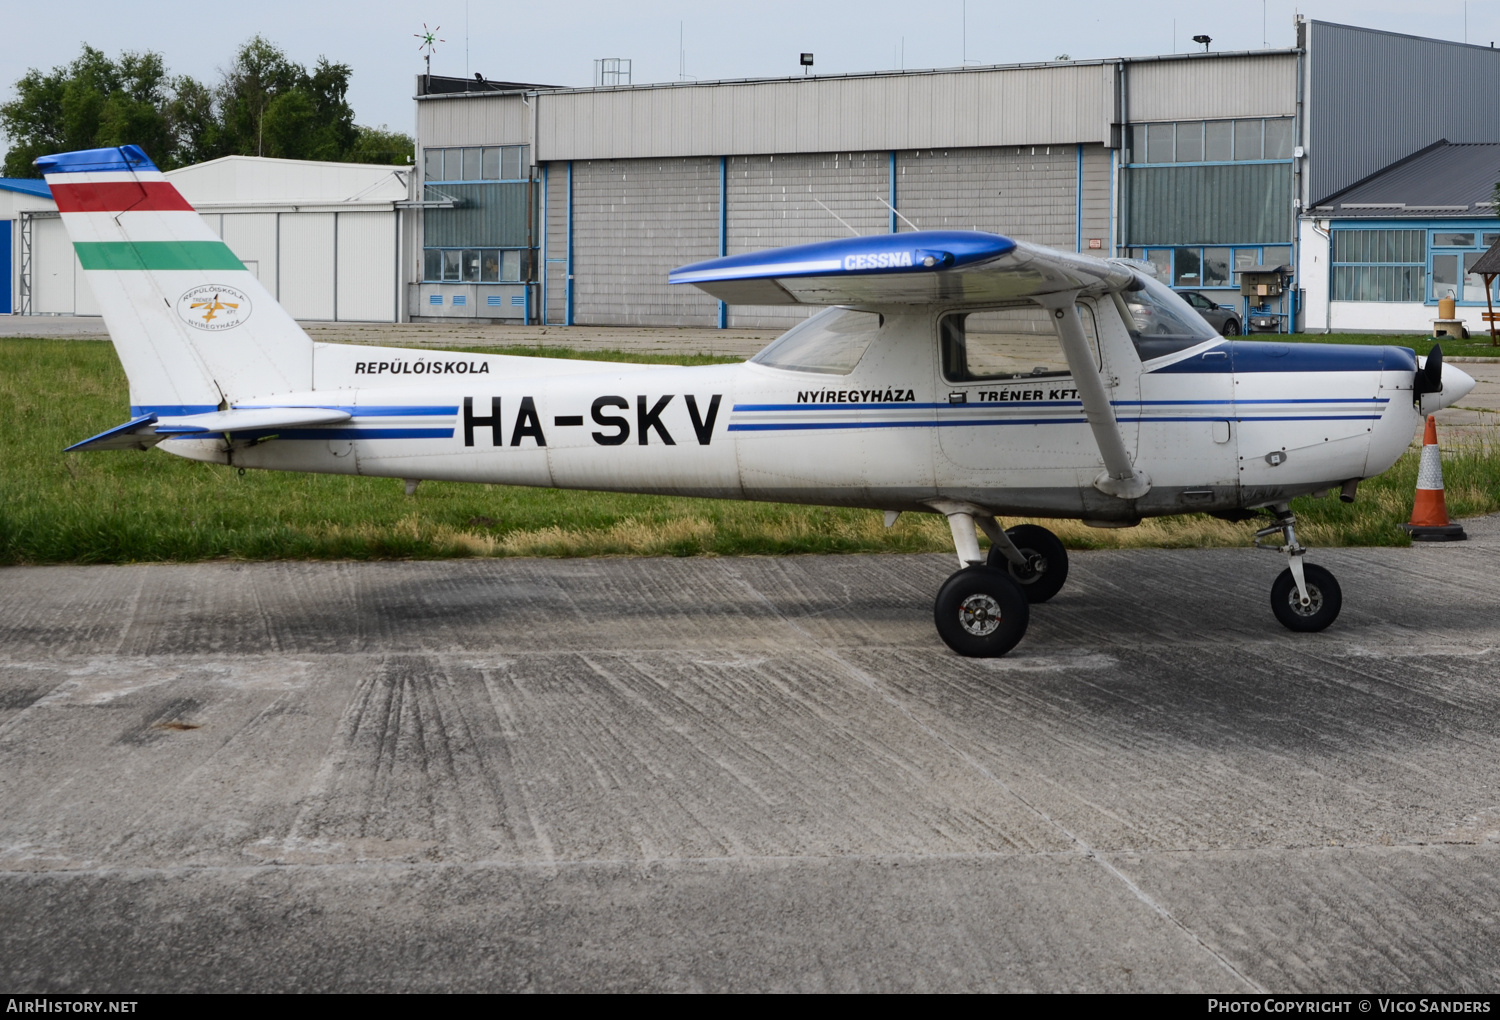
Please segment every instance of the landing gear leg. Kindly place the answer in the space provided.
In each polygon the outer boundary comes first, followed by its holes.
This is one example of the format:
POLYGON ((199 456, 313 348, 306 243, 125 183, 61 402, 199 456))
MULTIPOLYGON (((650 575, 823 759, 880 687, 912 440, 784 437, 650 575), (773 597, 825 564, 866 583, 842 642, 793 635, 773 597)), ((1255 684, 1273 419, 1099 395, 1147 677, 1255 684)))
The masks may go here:
POLYGON ((1274 615, 1288 629, 1299 632, 1316 632, 1327 628, 1339 615, 1342 603, 1341 589, 1332 574, 1323 568, 1303 562, 1306 551, 1295 535, 1295 518, 1287 504, 1279 504, 1270 509, 1278 522, 1255 532, 1256 548, 1275 549, 1287 555, 1288 566, 1272 585, 1271 604, 1274 615), (1267 544, 1264 540, 1279 533, 1282 539, 1280 547, 1267 544))
POLYGON ((934 604, 934 622, 940 636, 958 654, 971 657, 998 657, 1009 651, 1024 637, 1029 621, 1029 603, 1021 588, 1006 571, 986 566, 979 549, 975 527, 977 515, 966 508, 947 513, 961 567, 941 587, 934 604))

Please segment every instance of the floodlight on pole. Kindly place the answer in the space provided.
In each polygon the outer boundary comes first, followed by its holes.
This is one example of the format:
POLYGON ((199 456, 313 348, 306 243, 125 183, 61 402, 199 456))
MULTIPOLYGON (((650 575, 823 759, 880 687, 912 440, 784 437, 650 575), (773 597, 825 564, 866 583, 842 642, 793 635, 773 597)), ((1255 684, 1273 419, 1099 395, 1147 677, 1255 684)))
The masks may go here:
POLYGON ((804 76, 808 73, 808 69, 814 65, 814 53, 804 52, 800 54, 800 63, 804 70, 804 76))
POLYGON ((1212 41, 1211 37, 1205 34, 1201 34, 1193 36, 1193 41, 1202 44, 1205 52, 1209 52, 1209 45, 1212 41))

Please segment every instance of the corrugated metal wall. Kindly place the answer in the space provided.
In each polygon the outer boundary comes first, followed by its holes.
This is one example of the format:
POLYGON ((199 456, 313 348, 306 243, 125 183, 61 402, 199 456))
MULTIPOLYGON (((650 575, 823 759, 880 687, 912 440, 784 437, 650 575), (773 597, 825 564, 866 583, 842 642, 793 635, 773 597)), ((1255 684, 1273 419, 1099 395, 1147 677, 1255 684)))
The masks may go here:
MULTIPOLYGON (((889 152, 835 153, 729 157, 726 167, 728 224, 727 247, 728 255, 848 236, 850 227, 864 235, 889 232, 890 212, 880 201, 889 197, 889 152)), ((807 317, 809 309, 796 306, 730 306, 729 325, 748 328, 786 327, 807 317)))
POLYGON ((728 83, 553 92, 538 95, 537 156, 544 160, 851 151, 1107 141, 1115 107, 1113 64, 1082 62, 1049 66, 728 83))
POLYGON ((330 320, 335 317, 334 289, 335 285, 335 213, 304 213, 282 217, 279 254, 281 272, 280 303, 296 319, 330 320))
POLYGON ((1289 164, 1245 164, 1235 165, 1131 168, 1125 172, 1126 244, 1134 246, 1152 244, 1290 243, 1293 229, 1292 174, 1289 164))
POLYGON ((1100 145, 1085 145, 1083 151, 1083 190, 1081 206, 1081 244, 1083 253, 1107 258, 1111 256, 1112 180, 1112 150, 1100 145), (1101 248, 1089 249, 1090 239, 1100 240, 1101 248))
POLYGON ((431 247, 460 247, 464 246, 525 247, 528 241, 526 200, 529 186, 524 182, 508 183, 447 184, 424 189, 428 201, 448 196, 458 200, 459 206, 452 209, 429 209, 425 212, 424 245, 431 247))
POLYGON ((1313 21, 1309 35, 1310 198, 1315 203, 1443 137, 1452 142, 1493 142, 1500 139, 1500 52, 1493 49, 1313 21))
POLYGON ((393 214, 377 212, 347 212, 337 214, 336 318, 347 321, 393 321, 395 317, 394 261, 396 256, 395 219, 393 214))
POLYGON ((425 98, 417 104, 417 136, 423 146, 529 144, 530 118, 526 104, 520 95, 489 95, 475 98, 425 98))
POLYGON ((717 159, 681 159, 577 161, 574 165, 574 316, 578 324, 627 325, 715 325, 718 303, 694 287, 666 285, 667 271, 682 264, 714 257, 718 254, 719 210, 719 163, 717 159))
POLYGON ((1274 116, 1293 116, 1296 111, 1296 54, 1286 52, 1275 52, 1262 55, 1239 57, 1187 57, 1165 60, 1127 63, 1126 103, 1130 122, 1274 116))
POLYGON ((1036 145, 998 148, 911 151, 898 153, 897 179, 898 209, 921 229, 958 229, 987 231, 1068 250, 1075 248, 1077 193, 1077 150, 1075 145, 1036 145))
POLYGON ((221 216, 221 236, 237 257, 254 273, 261 284, 275 297, 277 286, 277 213, 228 213, 221 216))
POLYGON ((558 163, 549 165, 546 180, 544 239, 542 256, 544 260, 539 276, 545 280, 545 301, 544 321, 550 323, 565 323, 567 314, 568 205, 569 198, 568 179, 568 163, 558 163))

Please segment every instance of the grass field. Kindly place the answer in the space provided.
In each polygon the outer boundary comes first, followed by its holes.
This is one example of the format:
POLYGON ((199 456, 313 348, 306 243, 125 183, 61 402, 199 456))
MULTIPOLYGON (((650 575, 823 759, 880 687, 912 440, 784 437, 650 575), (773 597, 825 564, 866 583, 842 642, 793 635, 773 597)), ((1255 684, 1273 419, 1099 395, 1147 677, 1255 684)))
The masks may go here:
MULTIPOLYGON (((875 511, 852 510, 428 482, 409 498, 398 480, 251 471, 241 477, 231 468, 185 461, 158 450, 62 454, 63 447, 128 419, 126 383, 111 345, 101 341, 0 338, 0 564, 20 564, 306 558, 328 559, 429 558, 474 556, 691 555, 952 551, 946 521, 935 515, 905 515, 889 530, 875 511)), ((1365 484, 1353 506, 1332 499, 1296 501, 1303 540, 1314 545, 1403 545, 1408 541, 1398 525, 1409 516, 1417 458, 1410 454, 1385 476, 1365 484)), ((1255 524, 1232 524, 1199 515, 1153 520, 1133 529, 1095 530, 1073 522, 1046 522, 1072 548, 1234 546, 1247 544, 1255 524)), ((1500 453, 1489 445, 1452 450, 1445 460, 1448 506, 1456 516, 1500 511, 1500 453)), ((698 364, 736 359, 590 354, 592 358, 698 364)), ((569 351, 523 349, 512 353, 578 356, 569 351)))
POLYGON ((1440 342, 1445 358, 1466 357, 1500 358, 1500 347, 1493 346, 1487 333, 1471 335, 1466 341, 1443 337, 1439 342, 1430 336, 1410 335, 1337 333, 1329 334, 1306 333, 1289 336, 1279 336, 1268 334, 1251 335, 1239 339, 1291 342, 1410 347, 1424 357, 1434 344, 1440 342))

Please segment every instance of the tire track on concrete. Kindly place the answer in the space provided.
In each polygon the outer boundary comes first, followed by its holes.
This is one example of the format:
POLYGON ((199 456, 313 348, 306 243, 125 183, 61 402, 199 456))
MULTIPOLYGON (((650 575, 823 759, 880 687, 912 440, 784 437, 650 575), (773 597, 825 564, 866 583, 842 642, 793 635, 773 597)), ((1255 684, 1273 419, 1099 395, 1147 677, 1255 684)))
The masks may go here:
MULTIPOLYGON (((987 767, 919 718, 879 680, 837 652, 822 647, 818 653, 864 685, 931 738, 947 748, 972 768, 1048 825, 1054 828, 1080 849, 1081 855, 1096 864, 1128 890, 1132 896, 1210 955, 1220 967, 1257 994, 1266 990, 1246 974, 1100 854, 1087 842, 1040 807, 1019 794, 987 767)), ((815 638, 796 621, 787 617, 759 590, 745 581, 730 564, 720 561, 722 571, 778 618, 811 641, 815 638)))

